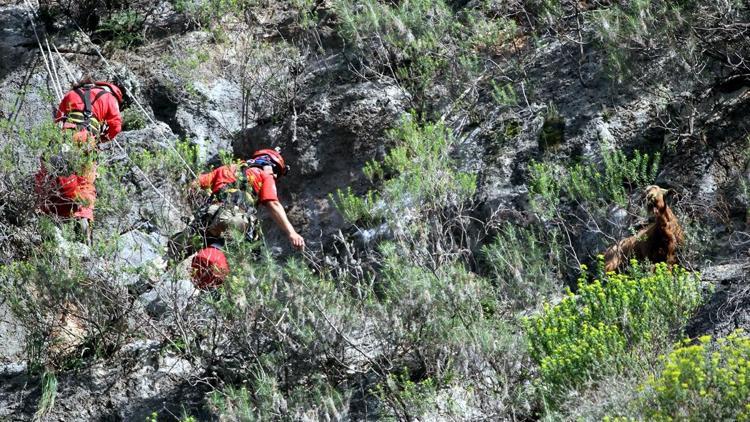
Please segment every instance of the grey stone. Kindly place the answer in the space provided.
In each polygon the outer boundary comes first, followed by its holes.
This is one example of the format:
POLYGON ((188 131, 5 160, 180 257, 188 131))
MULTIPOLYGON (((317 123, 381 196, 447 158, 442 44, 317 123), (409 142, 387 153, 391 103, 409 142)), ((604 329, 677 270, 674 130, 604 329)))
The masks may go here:
POLYGON ((166 263, 163 258, 167 241, 166 237, 154 233, 148 234, 135 230, 124 234, 117 240, 118 251, 114 261, 119 269, 120 276, 118 280, 122 285, 132 285, 140 281, 147 282, 155 282, 160 278, 166 268, 166 263))
POLYGON ((199 160, 205 161, 218 153, 222 149, 229 150, 231 145, 231 140, 240 128, 242 104, 241 89, 235 84, 223 78, 217 78, 209 82, 195 81, 195 89, 203 97, 199 104, 186 103, 178 105, 175 116, 175 120, 181 131, 193 141, 199 148, 199 160))
MULTIPOLYGON (((10 308, 5 300, 0 300, 0 346, 0 365, 5 365, 9 362, 13 365, 18 363, 23 357, 26 333, 24 328, 13 314, 10 308)), ((6 370, 0 370, 1 373, 6 370)))
POLYGON ((182 312, 192 301, 198 297, 199 291, 194 286, 192 282, 184 279, 174 280, 169 276, 164 276, 162 280, 155 285, 153 289, 143 294, 139 297, 139 301, 144 305, 148 314, 155 318, 162 318, 182 312))
POLYGON ((701 270, 701 277, 703 281, 725 283, 746 279, 750 273, 750 266, 746 263, 733 263, 729 264, 717 265, 708 267, 701 270))

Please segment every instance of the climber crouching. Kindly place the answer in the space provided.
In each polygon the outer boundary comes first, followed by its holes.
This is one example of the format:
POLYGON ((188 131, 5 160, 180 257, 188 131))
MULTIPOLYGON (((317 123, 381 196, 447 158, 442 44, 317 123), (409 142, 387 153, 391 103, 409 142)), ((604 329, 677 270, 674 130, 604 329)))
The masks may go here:
POLYGON ((226 241, 236 235, 251 241, 258 238, 257 205, 265 206, 276 224, 287 236, 292 246, 299 250, 304 249, 305 241, 295 230, 278 198, 275 179, 286 174, 288 169, 283 158, 277 149, 257 150, 249 160, 219 167, 210 172, 201 174, 192 187, 210 191, 211 197, 208 205, 198 210, 193 220, 186 230, 173 236, 169 245, 170 258, 179 261, 201 248, 191 261, 193 283, 199 288, 204 289, 220 286, 230 271, 226 257, 223 251, 226 241))
POLYGON ((35 177, 35 190, 40 200, 39 209, 45 213, 76 221, 76 229, 83 241, 90 245, 92 236, 91 223, 94 218, 94 207, 96 199, 95 181, 97 176, 97 159, 96 155, 99 144, 113 140, 121 130, 120 105, 123 99, 122 90, 112 83, 100 81, 95 82, 88 78, 73 86, 62 99, 55 113, 55 122, 59 124, 63 135, 61 144, 52 146, 54 150, 45 157, 40 158, 40 168, 35 177))

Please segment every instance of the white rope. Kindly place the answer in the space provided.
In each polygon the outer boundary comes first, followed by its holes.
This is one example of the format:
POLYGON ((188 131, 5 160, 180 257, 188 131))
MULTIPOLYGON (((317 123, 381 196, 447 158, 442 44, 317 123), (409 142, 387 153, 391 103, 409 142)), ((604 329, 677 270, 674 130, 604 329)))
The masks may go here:
POLYGON ((45 41, 50 62, 54 74, 54 78, 57 83, 58 92, 62 95, 63 90, 54 57, 51 50, 48 38, 47 38, 45 34, 45 41))
POLYGON ((45 66, 50 77, 52 81, 53 88, 57 97, 58 102, 62 100, 62 90, 58 87, 57 82, 52 72, 49 64, 43 47, 40 40, 34 20, 34 11, 33 7, 28 0, 23 0, 28 9, 29 20, 30 20, 38 45, 44 61, 45 66))
POLYGON ((61 62, 70 82, 72 83, 76 80, 73 76, 67 64, 67 62, 62 56, 58 50, 54 43, 53 42, 52 46, 61 62))

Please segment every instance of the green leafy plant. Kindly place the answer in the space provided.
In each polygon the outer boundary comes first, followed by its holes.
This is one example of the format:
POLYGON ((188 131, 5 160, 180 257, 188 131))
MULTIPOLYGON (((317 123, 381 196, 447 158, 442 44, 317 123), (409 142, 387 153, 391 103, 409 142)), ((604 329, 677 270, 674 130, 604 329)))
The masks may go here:
POLYGON ((8 265, 0 266, 1 293, 8 299, 11 311, 29 334, 27 349, 29 353, 30 368, 37 371, 41 368, 66 369, 76 365, 79 357, 73 352, 79 348, 87 350, 87 355, 104 355, 118 347, 122 337, 114 334, 120 329, 119 320, 128 312, 130 304, 122 297, 127 293, 110 283, 115 277, 112 270, 105 271, 90 264, 90 260, 111 257, 115 249, 116 240, 96 237, 93 246, 87 249, 75 241, 74 223, 63 225, 60 230, 51 219, 43 218, 40 223, 39 228, 45 241, 24 261, 15 261, 8 265))
POLYGON ((615 3, 609 7, 595 10, 587 16, 587 21, 593 26, 592 39, 604 52, 606 58, 607 71, 615 81, 621 82, 638 72, 637 66, 639 57, 653 53, 654 47, 668 48, 679 56, 686 62, 692 61, 689 50, 677 40, 688 34, 694 18, 693 14, 700 2, 691 1, 671 2, 663 0, 636 0, 625 3, 615 3))
POLYGON ((460 206, 472 197, 476 189, 476 176, 456 171, 449 155, 453 142, 453 138, 449 130, 442 123, 421 125, 411 116, 403 119, 398 127, 389 132, 390 137, 398 143, 381 162, 372 161, 365 167, 365 173, 373 180, 386 175, 391 175, 377 192, 370 191, 363 197, 357 198, 351 195, 351 191, 340 191, 331 198, 337 208, 348 221, 353 222, 357 221, 374 222, 385 220, 391 224, 403 227, 405 219, 416 204, 422 204, 423 209, 434 209, 453 206, 460 206))
POLYGON ((518 104, 517 94, 512 84, 505 84, 501 85, 494 81, 492 81, 492 94, 493 98, 497 104, 501 105, 510 106, 514 106, 518 104))
POLYGON ((438 393, 435 382, 432 378, 427 378, 421 381, 415 382, 410 379, 408 369, 406 367, 401 374, 389 374, 375 389, 375 395, 379 397, 381 401, 388 404, 398 417, 403 417, 410 414, 421 415, 437 407, 438 393))
POLYGON ((728 420, 750 420, 750 338, 741 331, 737 331, 726 337, 713 340, 708 335, 700 337, 697 342, 688 340, 684 341, 664 359, 664 368, 656 375, 651 377, 642 388, 644 396, 640 411, 645 418, 653 420, 669 420, 674 417, 687 419, 728 420))
POLYGON ((560 234, 557 230, 544 231, 534 226, 523 228, 509 223, 502 226, 494 242, 483 247, 482 254, 490 269, 491 278, 498 286, 498 291, 516 310, 523 310, 547 300, 562 289, 561 276, 563 257, 560 234))
POLYGON ((147 124, 146 118, 143 115, 140 110, 131 107, 126 109, 122 111, 122 127, 124 131, 137 130, 145 128, 147 124))
POLYGON ((529 318, 525 323, 528 335, 531 356, 539 364, 541 377, 553 397, 570 388, 582 385, 585 381, 624 370, 650 353, 657 352, 668 340, 672 331, 680 328, 702 300, 698 275, 675 266, 670 268, 665 264, 657 264, 653 273, 644 273, 638 264, 633 261, 630 274, 608 274, 589 283, 585 274, 579 280, 577 293, 570 292, 561 302, 554 306, 547 306, 541 315, 529 318))
POLYGON ((467 82, 477 75, 481 65, 476 53, 480 51, 491 52, 500 49, 518 34, 518 28, 512 20, 484 13, 482 7, 462 13, 455 13, 446 1, 411 0, 399 2, 336 0, 332 6, 339 19, 338 30, 347 43, 348 49, 354 52, 368 68, 397 79, 415 98, 415 104, 422 109, 426 108, 428 99, 437 85, 445 86, 458 97, 465 87, 461 82, 467 82))
POLYGON ((54 406, 55 399, 57 394, 57 379, 53 371, 45 371, 41 379, 41 389, 42 393, 37 408, 37 410, 34 415, 35 420, 41 420, 54 406))
POLYGON ((560 114, 554 104, 549 104, 545 117, 542 129, 539 135, 539 146, 542 151, 558 146, 564 141, 564 133, 566 124, 564 119, 560 114))
POLYGON ((340 189, 334 194, 329 194, 329 199, 336 205, 337 209, 348 223, 353 224, 362 224, 372 226, 382 222, 382 217, 377 213, 378 199, 377 194, 373 191, 369 191, 363 196, 356 195, 351 189, 351 187, 347 187, 345 191, 340 189))
POLYGON ((100 36, 104 35, 112 40, 116 47, 125 49, 145 43, 145 36, 143 31, 145 22, 145 16, 137 10, 129 9, 125 9, 112 14, 100 24, 96 32, 100 36))
POLYGON ((534 208, 545 215, 549 215, 554 212, 560 202, 561 196, 565 195, 570 200, 606 207, 613 202, 621 206, 626 206, 628 193, 637 188, 645 187, 655 180, 660 162, 660 154, 656 153, 652 157, 636 150, 630 159, 622 151, 616 150, 611 151, 603 150, 601 163, 579 164, 566 169, 551 164, 534 162, 529 166, 530 179, 529 188, 534 208))

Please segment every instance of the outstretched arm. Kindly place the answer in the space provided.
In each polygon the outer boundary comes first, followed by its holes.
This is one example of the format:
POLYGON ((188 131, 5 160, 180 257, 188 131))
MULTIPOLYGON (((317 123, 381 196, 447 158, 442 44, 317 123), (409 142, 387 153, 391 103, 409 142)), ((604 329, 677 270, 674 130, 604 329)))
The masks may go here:
POLYGON ((288 219, 287 215, 282 205, 279 201, 271 200, 262 203, 268 208, 272 218, 277 225, 287 236, 290 242, 295 249, 302 250, 305 246, 305 242, 302 236, 298 234, 288 219))
POLYGON ((110 95, 108 99, 108 103, 104 113, 103 119, 107 124, 107 131, 102 138, 104 142, 114 139, 122 130, 122 120, 118 104, 114 96, 110 95))

